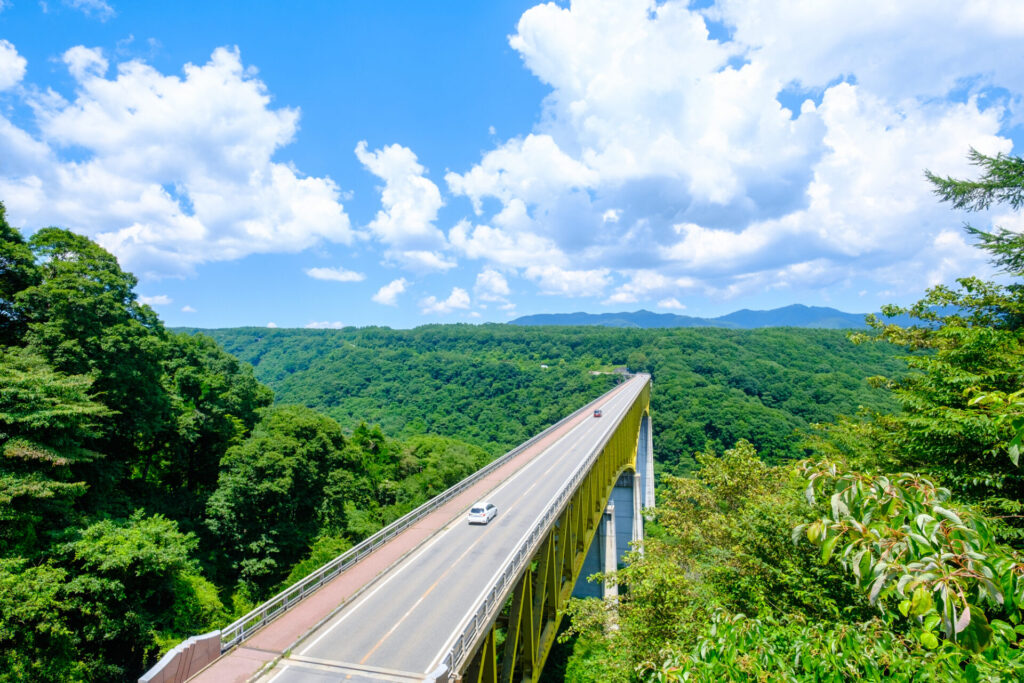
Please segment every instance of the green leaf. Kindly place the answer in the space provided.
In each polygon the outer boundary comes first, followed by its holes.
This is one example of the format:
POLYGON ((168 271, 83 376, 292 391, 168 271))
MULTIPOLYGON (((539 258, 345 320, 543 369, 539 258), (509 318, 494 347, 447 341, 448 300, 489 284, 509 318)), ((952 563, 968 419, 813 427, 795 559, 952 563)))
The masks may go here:
POLYGON ((929 631, 921 633, 918 637, 923 646, 928 649, 933 649, 938 648, 939 642, 935 634, 929 631))
POLYGON ((826 564, 832 556, 835 547, 841 537, 838 533, 837 535, 832 536, 825 541, 822 547, 821 556, 821 563, 826 564))
POLYGON ((994 631, 980 608, 970 609, 970 606, 965 606, 965 612, 969 614, 969 621, 958 635, 957 639, 960 645, 966 649, 979 653, 990 645, 994 631))
POLYGON ((923 585, 917 587, 914 591, 911 601, 910 607, 910 611, 913 616, 921 616, 934 610, 934 604, 930 591, 923 585))

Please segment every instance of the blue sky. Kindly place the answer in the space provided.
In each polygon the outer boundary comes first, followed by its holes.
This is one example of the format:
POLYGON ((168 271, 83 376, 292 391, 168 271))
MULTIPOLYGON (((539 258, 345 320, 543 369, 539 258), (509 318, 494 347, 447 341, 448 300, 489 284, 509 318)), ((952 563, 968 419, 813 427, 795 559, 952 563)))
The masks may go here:
MULTIPOLYGON (((168 324, 207 327, 275 324, 282 327, 501 321, 526 313, 647 309, 705 316, 802 302, 862 312, 918 299, 926 287, 967 274, 992 274, 958 227, 965 218, 934 202, 921 170, 967 176, 966 150, 1020 154, 1023 68, 1013 59, 1024 36, 1024 5, 1014 0, 865 2, 783 0, 510 2, 125 3, 114 0, 0 0, 0 194, 11 222, 28 232, 53 223, 91 235, 140 277, 139 291, 168 324)), ((1020 217, 997 211, 971 220, 1024 230, 1020 217)))

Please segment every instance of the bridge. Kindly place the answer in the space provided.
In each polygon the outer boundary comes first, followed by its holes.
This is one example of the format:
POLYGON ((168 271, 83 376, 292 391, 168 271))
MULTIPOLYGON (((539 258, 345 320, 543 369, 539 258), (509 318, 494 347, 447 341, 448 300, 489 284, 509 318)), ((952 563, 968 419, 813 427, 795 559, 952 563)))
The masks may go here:
POLYGON ((616 597, 616 585, 587 583, 587 575, 616 569, 631 542, 643 538, 642 508, 653 505, 653 460, 649 412, 650 376, 636 375, 370 538, 221 631, 190 639, 170 652, 139 681, 147 683, 257 680, 276 683, 325 683, 331 681, 537 681, 556 635, 565 601, 572 595, 616 597), (467 525, 466 510, 473 502, 485 499, 497 505, 499 515, 486 526, 467 525))

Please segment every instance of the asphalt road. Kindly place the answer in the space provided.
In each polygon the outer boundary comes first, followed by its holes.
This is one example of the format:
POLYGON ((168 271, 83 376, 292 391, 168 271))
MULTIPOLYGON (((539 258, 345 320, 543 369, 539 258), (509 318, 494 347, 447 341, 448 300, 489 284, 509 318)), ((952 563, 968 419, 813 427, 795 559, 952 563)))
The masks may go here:
POLYGON ((498 516, 486 526, 467 524, 465 511, 421 547, 382 576, 374 585, 301 642, 290 657, 284 659, 260 680, 278 683, 323 683, 327 681, 413 681, 436 669, 477 604, 569 476, 615 426, 647 382, 646 374, 630 379, 629 385, 602 403, 603 417, 586 419, 488 494, 486 499, 498 506, 498 516))

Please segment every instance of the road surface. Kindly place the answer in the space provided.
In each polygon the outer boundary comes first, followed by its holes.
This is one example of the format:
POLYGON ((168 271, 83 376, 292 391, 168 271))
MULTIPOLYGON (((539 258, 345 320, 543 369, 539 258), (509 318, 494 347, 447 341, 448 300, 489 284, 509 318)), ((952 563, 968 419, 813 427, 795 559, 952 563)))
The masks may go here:
POLYGON ((568 478, 588 455, 610 434, 648 381, 648 375, 639 375, 600 405, 604 416, 586 419, 488 494, 486 499, 497 506, 499 515, 486 526, 468 524, 463 512, 418 550, 383 575, 373 586, 298 644, 291 654, 260 679, 277 683, 324 683, 330 681, 412 681, 436 670, 480 600, 568 478))

